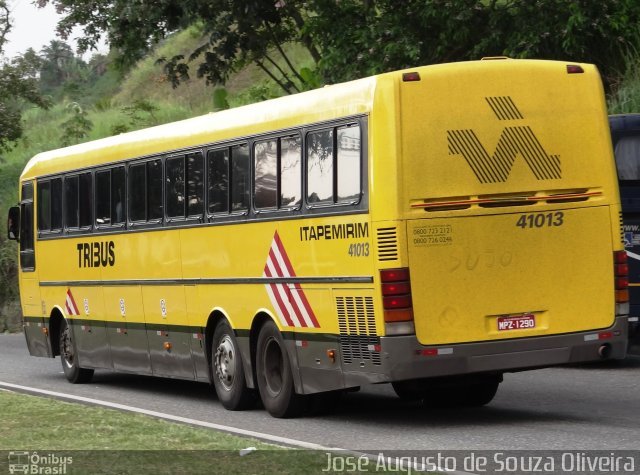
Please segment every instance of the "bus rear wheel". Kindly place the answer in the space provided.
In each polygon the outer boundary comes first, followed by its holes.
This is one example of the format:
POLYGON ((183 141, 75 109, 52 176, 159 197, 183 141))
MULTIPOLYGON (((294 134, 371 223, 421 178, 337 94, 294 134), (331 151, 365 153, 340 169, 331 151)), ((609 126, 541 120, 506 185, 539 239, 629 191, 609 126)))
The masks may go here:
POLYGON ((219 400, 226 409, 233 410, 240 410, 247 409, 253 406, 256 400, 255 393, 247 387, 242 359, 236 339, 232 329, 226 320, 220 320, 215 327, 212 342, 213 383, 219 400))
POLYGON ((295 417, 301 414, 305 407, 305 397, 295 393, 291 363, 281 334, 273 321, 268 321, 261 329, 257 341, 256 364, 257 381, 261 399, 266 410, 273 416, 279 418, 295 417))
POLYGON ((61 361, 64 374, 68 381, 75 384, 86 383, 91 381, 94 373, 94 369, 81 368, 79 365, 77 350, 71 329, 66 319, 62 319, 59 340, 59 345, 61 361))

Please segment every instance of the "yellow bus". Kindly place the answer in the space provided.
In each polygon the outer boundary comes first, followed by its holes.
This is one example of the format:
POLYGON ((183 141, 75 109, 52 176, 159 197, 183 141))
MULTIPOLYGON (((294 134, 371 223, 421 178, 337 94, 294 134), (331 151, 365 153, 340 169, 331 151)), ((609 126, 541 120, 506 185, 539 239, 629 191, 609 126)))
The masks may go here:
POLYGON ((310 400, 373 383, 391 383, 400 397, 422 399, 430 404, 484 405, 492 400, 504 373, 626 355, 628 306, 626 257, 621 236, 619 195, 601 81, 594 65, 547 61, 497 59, 420 67, 390 73, 39 154, 29 161, 20 179, 20 205, 9 212, 9 235, 20 240, 20 290, 27 345, 32 356, 61 357, 65 375, 72 383, 88 382, 96 369, 211 382, 224 408, 244 409, 260 398, 269 413, 279 418, 301 414, 310 400))

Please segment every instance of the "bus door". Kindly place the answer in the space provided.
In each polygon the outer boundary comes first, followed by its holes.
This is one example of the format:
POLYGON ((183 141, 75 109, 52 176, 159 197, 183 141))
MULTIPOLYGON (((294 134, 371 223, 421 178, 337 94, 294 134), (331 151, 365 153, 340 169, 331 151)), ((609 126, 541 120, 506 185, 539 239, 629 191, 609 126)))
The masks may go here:
POLYGON ((620 189, 625 249, 628 255, 629 275, 629 295, 630 299, 629 322, 630 352, 640 353, 640 205, 640 114, 615 115, 609 118, 615 154, 620 189))
POLYGON ((40 296, 38 276, 36 272, 36 265, 34 241, 34 187, 32 182, 25 182, 22 186, 20 209, 19 237, 20 257, 20 296, 24 313, 23 318, 24 331, 30 354, 34 356, 52 356, 51 348, 47 334, 48 330, 43 313, 40 296))

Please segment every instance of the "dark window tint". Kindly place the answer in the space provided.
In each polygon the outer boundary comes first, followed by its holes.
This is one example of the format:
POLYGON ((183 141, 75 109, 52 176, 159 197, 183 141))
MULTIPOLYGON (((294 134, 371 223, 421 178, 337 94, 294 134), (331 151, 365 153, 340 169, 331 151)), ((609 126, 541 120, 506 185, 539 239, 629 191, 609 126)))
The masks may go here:
POLYGON ((62 230, 62 205, 63 201, 62 192, 62 178, 51 179, 51 231, 62 230))
POLYGON ((70 228, 79 228, 79 222, 79 177, 77 176, 71 176, 65 177, 64 184, 64 217, 65 227, 70 228))
POLYGON ((79 176, 79 198, 78 202, 79 206, 79 227, 90 227, 92 223, 91 207, 93 202, 91 189, 92 185, 92 178, 91 173, 84 173, 79 176))
POLYGON ((250 191, 250 174, 249 151, 247 144, 233 146, 231 149, 231 164, 232 168, 231 173, 232 178, 231 183, 231 192, 232 196, 231 207, 231 211, 243 211, 249 209, 250 191))
POLYGON ((142 221, 146 220, 146 164, 138 164, 130 167, 129 170, 129 197, 128 201, 129 205, 129 217, 131 221, 142 221))
POLYGON ((95 176, 96 198, 96 205, 95 209, 96 219, 96 224, 99 226, 121 224, 124 222, 124 206, 125 174, 124 167, 121 166, 110 169, 97 172, 95 176))
POLYGON ((310 204, 332 203, 334 194, 333 151, 333 129, 309 133, 307 136, 307 199, 310 204))
POLYGON ((37 200, 38 204, 37 206, 38 214, 37 227, 39 231, 51 231, 51 195, 50 184, 49 180, 44 182, 39 182, 37 186, 37 200))
POLYGON ((360 135, 360 128, 357 124, 352 126, 343 127, 337 128, 337 174, 338 178, 337 189, 338 194, 337 201, 351 203, 358 202, 360 198, 361 184, 361 177, 360 162, 361 158, 360 135))
POLYGON ((26 271, 31 271, 35 269, 34 238, 33 194, 33 185, 30 183, 25 183, 22 187, 22 192, 21 194, 22 202, 20 206, 21 210, 20 227, 20 264, 22 269, 26 271))
POLYGON ((126 209, 125 204, 125 170, 123 166, 112 168, 111 175, 111 218, 113 224, 121 224, 125 222, 124 210, 126 209))
POLYGON ((616 143, 615 150, 615 157, 617 165, 619 179, 624 181, 631 180, 640 180, 640 136, 630 136, 628 137, 623 137, 616 143))
MULTIPOLYGON (((154 221, 161 220, 163 216, 162 190, 163 182, 162 160, 158 159, 130 166, 129 171, 129 216, 131 221, 154 221)), ((118 177, 119 191, 124 192, 122 182, 118 177)))
POLYGON ((167 217, 185 217, 185 171, 184 156, 172 157, 166 160, 166 195, 167 217))
POLYGON ((158 220, 162 219, 163 215, 162 186, 162 160, 159 159, 147 162, 147 199, 148 207, 147 211, 148 215, 148 220, 158 220))
POLYGON ((208 213, 211 214, 225 212, 229 212, 229 156, 228 149, 223 149, 219 150, 212 150, 207 153, 208 197, 208 213))
POLYGON ((278 140, 267 140, 269 141, 259 142, 254 145, 255 173, 254 192, 255 206, 259 209, 277 207, 277 198, 278 140))
POLYGON ((186 157, 187 177, 187 199, 188 215, 193 216, 202 215, 204 210, 204 160, 202 152, 188 154, 186 157))
POLYGON ((96 172, 95 179, 96 194, 95 197, 96 207, 95 211, 96 219, 96 225, 100 226, 103 225, 111 224, 111 170, 107 170, 96 172))

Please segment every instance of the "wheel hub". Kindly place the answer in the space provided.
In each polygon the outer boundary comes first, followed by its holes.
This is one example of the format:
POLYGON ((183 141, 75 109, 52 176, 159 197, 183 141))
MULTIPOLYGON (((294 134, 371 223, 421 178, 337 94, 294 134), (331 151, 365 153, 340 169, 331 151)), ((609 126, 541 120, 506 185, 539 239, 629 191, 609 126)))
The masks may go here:
POLYGON ((235 373, 235 352, 233 344, 229 336, 225 335, 220 341, 215 353, 215 368, 218 379, 222 385, 227 390, 231 390, 233 385, 235 373))

